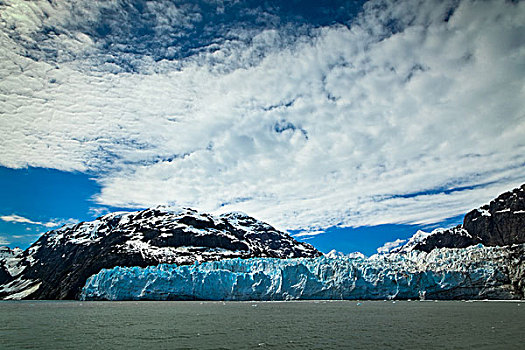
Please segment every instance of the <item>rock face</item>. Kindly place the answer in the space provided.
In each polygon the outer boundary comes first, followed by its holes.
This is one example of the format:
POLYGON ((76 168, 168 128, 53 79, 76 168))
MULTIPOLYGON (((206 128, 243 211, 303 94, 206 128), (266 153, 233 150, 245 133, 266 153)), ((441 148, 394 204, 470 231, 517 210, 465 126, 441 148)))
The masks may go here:
POLYGON ((11 249, 8 247, 0 247, 0 286, 12 280, 14 275, 16 275, 19 271, 18 266, 23 252, 20 248, 11 249))
POLYGON ((463 224, 450 229, 437 229, 430 233, 419 231, 403 246, 396 250, 396 252, 418 250, 428 252, 436 248, 462 248, 481 243, 486 246, 501 246, 525 243, 525 184, 520 187, 502 194, 488 204, 467 213, 464 218, 463 224))
POLYGON ((231 213, 219 216, 199 213, 191 209, 175 209, 164 206, 131 213, 112 213, 99 218, 91 222, 84 222, 48 232, 24 252, 14 268, 8 283, 0 286, 0 298, 57 299, 77 299, 87 278, 103 269, 118 266, 138 266, 143 267, 167 263, 181 265, 231 258, 246 258, 261 257, 284 258, 315 257, 322 254, 308 244, 299 242, 269 225, 241 213, 231 213))
POLYGON ((464 299, 522 299, 525 291, 524 275, 525 261, 525 245, 516 245, 509 247, 489 247, 477 246, 461 249, 436 248, 430 253, 415 251, 405 254, 387 254, 375 255, 369 258, 329 257, 290 259, 231 259, 187 266, 166 265, 144 268, 133 267, 104 270, 89 278, 80 297, 86 300, 282 300, 305 299, 464 299))
POLYGON ((0 285, 4 284, 8 282, 12 279, 12 277, 4 266, 0 266, 0 285))
POLYGON ((488 204, 481 207, 466 214, 462 227, 470 233, 483 244, 487 246, 498 246, 521 243, 525 243, 525 184, 517 188, 512 191, 504 193, 488 204))

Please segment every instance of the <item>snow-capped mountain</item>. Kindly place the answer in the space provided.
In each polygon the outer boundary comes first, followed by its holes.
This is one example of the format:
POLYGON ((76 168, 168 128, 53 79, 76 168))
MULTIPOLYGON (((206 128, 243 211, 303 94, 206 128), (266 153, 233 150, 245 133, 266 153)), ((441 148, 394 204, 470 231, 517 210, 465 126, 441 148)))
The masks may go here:
POLYGON ((340 256, 331 258, 326 256, 316 258, 282 259, 259 258, 253 259, 231 259, 187 266, 166 265, 144 268, 132 268, 118 267, 108 270, 104 270, 89 278, 83 290, 81 299, 92 300, 276 300, 311 299, 512 299, 523 299, 525 290, 524 270, 525 266, 525 244, 506 247, 490 247, 476 246, 460 249, 440 248, 430 252, 414 251, 403 254, 377 254, 365 259, 340 256))
POLYGON ((472 211, 466 214, 463 224, 463 228, 484 245, 489 246, 500 246, 525 242, 525 183, 522 186, 511 191, 502 194, 488 204, 472 211))
POLYGON ((390 251, 391 253, 404 252, 409 252, 415 250, 429 252, 434 249, 446 247, 451 248, 463 248, 475 245, 478 241, 471 236, 460 224, 458 226, 448 229, 439 228, 429 232, 418 230, 405 244, 390 251))
POLYGON ((347 254, 345 254, 341 252, 334 249, 323 255, 328 258, 342 258, 361 259, 366 259, 365 255, 360 252, 354 252, 347 254))
POLYGON ((133 212, 111 213, 90 222, 83 222, 47 232, 36 242, 18 257, 15 265, 11 259, 8 278, 0 288, 0 298, 63 299, 77 299, 81 289, 88 277, 98 272, 103 268, 111 268, 117 266, 139 266, 143 267, 165 263, 183 265, 230 258, 246 258, 261 257, 284 258, 315 257, 322 254, 309 244, 298 242, 287 234, 279 231, 267 224, 239 212, 215 216, 198 212, 194 210, 160 206, 156 208, 133 212))
POLYGON ((418 250, 428 252, 436 248, 463 248, 481 243, 485 246, 501 246, 525 243, 525 184, 520 187, 502 194, 487 204, 466 214, 464 218, 463 224, 449 229, 437 229, 429 233, 419 230, 406 244, 393 250, 392 252, 409 252, 413 250, 418 250))
POLYGON ((18 268, 21 257, 23 252, 20 248, 11 249, 8 247, 0 247, 0 285, 10 280, 11 276, 15 275, 19 273, 18 268))

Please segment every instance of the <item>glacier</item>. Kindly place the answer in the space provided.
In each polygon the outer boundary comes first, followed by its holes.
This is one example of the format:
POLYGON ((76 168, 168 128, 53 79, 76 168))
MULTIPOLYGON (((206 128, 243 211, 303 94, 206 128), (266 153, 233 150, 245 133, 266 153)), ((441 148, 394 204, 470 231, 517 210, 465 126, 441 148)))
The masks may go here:
POLYGON ((272 258, 228 259, 190 265, 161 264, 144 268, 136 267, 119 267, 104 269, 88 278, 81 294, 81 300, 262 300, 338 299, 521 299, 525 290, 523 280, 525 244, 508 247, 490 247, 476 246, 460 249, 443 248, 434 250, 429 253, 414 251, 403 254, 376 254, 369 258, 357 257, 329 257, 285 259, 272 258))

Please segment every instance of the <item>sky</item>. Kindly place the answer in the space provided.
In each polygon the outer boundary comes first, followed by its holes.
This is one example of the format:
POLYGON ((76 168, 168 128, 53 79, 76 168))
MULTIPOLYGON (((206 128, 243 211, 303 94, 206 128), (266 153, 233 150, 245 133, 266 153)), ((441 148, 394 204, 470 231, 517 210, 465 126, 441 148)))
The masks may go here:
POLYGON ((164 1, 0 0, 0 245, 27 247, 43 232, 68 223, 90 220, 110 211, 140 209, 163 204, 188 207, 213 213, 241 210, 323 250, 360 251, 369 254, 400 244, 418 230, 459 224, 464 213, 525 182, 525 1, 424 0, 318 1, 164 1))

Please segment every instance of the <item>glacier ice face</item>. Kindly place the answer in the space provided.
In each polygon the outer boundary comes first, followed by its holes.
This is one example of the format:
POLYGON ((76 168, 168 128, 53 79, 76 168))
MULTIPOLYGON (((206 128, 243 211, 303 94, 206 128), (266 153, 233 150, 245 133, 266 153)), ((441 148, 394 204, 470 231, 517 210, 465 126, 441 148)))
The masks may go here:
POLYGON ((523 280, 525 244, 509 247, 486 247, 478 246, 461 249, 436 249, 429 253, 415 251, 403 254, 393 254, 375 255, 369 258, 356 257, 328 257, 289 259, 257 258, 247 259, 232 259, 182 266, 163 264, 146 268, 132 267, 117 267, 107 270, 102 270, 88 279, 80 297, 85 300, 281 300, 308 299, 412 299, 424 296, 430 299, 514 299, 523 297, 523 283, 519 288, 516 279, 523 280))

